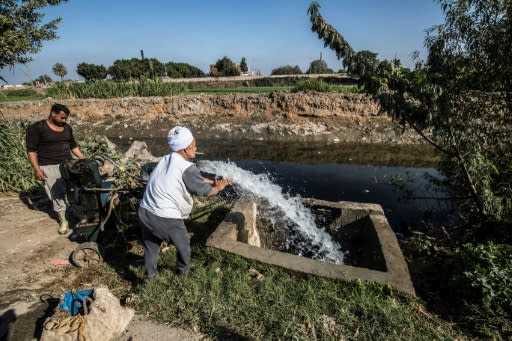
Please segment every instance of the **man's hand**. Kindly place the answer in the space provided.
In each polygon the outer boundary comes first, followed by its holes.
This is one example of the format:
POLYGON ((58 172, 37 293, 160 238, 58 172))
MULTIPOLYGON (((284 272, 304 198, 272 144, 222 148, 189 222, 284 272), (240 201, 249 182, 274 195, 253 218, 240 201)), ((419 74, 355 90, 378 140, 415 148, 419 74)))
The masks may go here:
POLYGON ((211 192, 207 195, 211 196, 215 195, 221 191, 228 185, 232 183, 232 180, 230 179, 216 179, 212 182, 214 182, 211 192))
POLYGON ((214 187, 218 189, 219 192, 223 190, 226 186, 232 183, 232 180, 228 179, 215 179, 214 182, 214 187))
POLYGON ((36 179, 44 181, 47 177, 47 176, 43 170, 39 168, 34 171, 36 179))

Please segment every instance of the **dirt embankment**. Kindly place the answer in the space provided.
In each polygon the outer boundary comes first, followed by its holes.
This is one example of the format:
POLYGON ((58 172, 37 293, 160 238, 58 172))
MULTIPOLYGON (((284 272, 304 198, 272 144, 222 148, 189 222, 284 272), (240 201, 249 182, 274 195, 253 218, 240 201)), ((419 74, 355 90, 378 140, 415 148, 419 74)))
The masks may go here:
MULTIPOLYGON (((83 134, 103 134, 109 136, 129 136, 133 138, 141 137, 164 136, 171 125, 180 124, 191 126, 199 134, 210 136, 228 136, 232 138, 283 140, 320 140, 340 142, 383 143, 421 143, 421 138, 411 129, 402 127, 381 112, 379 104, 364 94, 285 93, 263 94, 193 95, 185 95, 170 97, 133 97, 113 99, 58 100, 62 103, 69 106, 73 112, 72 123, 83 134)), ((0 104, 0 114, 8 118, 21 118, 34 119, 46 117, 51 106, 56 100, 49 98, 41 101, 9 103, 0 104)))

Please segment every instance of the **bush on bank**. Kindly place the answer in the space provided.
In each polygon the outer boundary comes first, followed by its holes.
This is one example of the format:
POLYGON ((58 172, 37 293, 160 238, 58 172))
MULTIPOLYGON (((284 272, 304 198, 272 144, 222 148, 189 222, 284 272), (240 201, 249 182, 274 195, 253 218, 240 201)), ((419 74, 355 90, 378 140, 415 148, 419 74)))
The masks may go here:
POLYGON ((27 157, 26 151, 25 132, 30 122, 24 121, 9 121, 2 118, 0 121, 0 192, 30 192, 42 187, 41 183, 36 179, 27 157))
POLYGON ((457 249, 454 258, 453 274, 449 284, 457 306, 461 307, 462 322, 467 323, 479 333, 490 338, 501 338, 507 340, 512 340, 512 246, 505 244, 496 244, 491 242, 477 245, 466 244, 457 249))
POLYGON ((63 99, 72 98, 76 99, 95 98, 103 99, 125 97, 167 96, 172 96, 182 93, 187 88, 181 83, 170 83, 157 80, 148 79, 148 80, 128 82, 99 81, 95 81, 84 83, 75 83, 67 84, 63 82, 55 83, 48 91, 48 96, 58 99, 63 99))
POLYGON ((307 79, 301 81, 290 91, 294 93, 299 92, 315 91, 318 92, 328 92, 351 93, 359 93, 363 91, 357 86, 353 85, 333 85, 326 82, 321 79, 307 79))

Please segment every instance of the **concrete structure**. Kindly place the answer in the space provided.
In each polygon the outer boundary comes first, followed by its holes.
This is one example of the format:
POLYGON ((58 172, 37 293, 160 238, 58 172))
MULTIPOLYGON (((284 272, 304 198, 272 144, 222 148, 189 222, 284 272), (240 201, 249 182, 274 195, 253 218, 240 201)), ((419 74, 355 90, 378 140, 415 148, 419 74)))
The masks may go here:
POLYGON ((389 285, 398 290, 415 295, 414 289, 407 266, 395 235, 388 222, 380 205, 349 202, 331 202, 305 198, 304 203, 314 210, 319 208, 329 210, 335 214, 329 227, 334 238, 339 241, 344 250, 348 250, 353 265, 338 265, 319 261, 286 253, 259 247, 259 237, 255 219, 257 210, 255 202, 244 200, 238 200, 223 221, 207 240, 207 245, 220 249, 251 259, 285 268, 294 271, 327 277, 348 280, 360 279, 377 282, 385 285, 389 285))

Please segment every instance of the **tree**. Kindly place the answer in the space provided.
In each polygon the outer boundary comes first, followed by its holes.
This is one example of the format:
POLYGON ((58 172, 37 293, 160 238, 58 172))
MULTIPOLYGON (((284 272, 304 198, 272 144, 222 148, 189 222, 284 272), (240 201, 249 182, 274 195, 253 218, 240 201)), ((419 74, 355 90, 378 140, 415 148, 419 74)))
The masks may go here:
POLYGON ((61 82, 63 79, 67 74, 67 68, 61 63, 57 63, 53 65, 52 69, 53 73, 61 78, 61 82))
POLYGON ((333 73, 333 69, 328 68, 327 63, 323 60, 318 59, 320 60, 315 60, 310 63, 310 67, 309 68, 306 72, 308 74, 322 74, 333 73))
POLYGON ((157 78, 165 76, 165 66, 161 62, 154 58, 145 58, 143 59, 133 58, 129 60, 116 60, 108 69, 108 74, 110 74, 115 81, 126 81, 134 79, 138 80, 146 78, 157 78))
POLYGON ((11 67, 17 64, 24 64, 32 60, 31 54, 35 54, 41 50, 43 41, 57 39, 56 30, 61 21, 61 17, 51 20, 46 23, 41 23, 45 14, 42 13, 38 10, 46 6, 55 6, 68 0, 30 0, 26 1, 8 0, 1 0, 0 5, 0 69, 7 67, 11 67))
POLYGON ((235 64, 232 60, 225 56, 223 58, 218 60, 215 65, 216 65, 217 73, 213 76, 239 76, 240 74, 240 70, 235 64))
POLYGON ((115 81, 124 81, 132 79, 132 71, 131 64, 129 60, 116 60, 108 69, 108 73, 112 78, 115 81))
POLYGON ((418 60, 413 70, 403 67, 398 60, 378 60, 377 55, 368 51, 356 52, 339 32, 320 15, 318 2, 312 2, 308 10, 313 31, 342 60, 347 72, 358 76, 365 90, 379 100, 382 109, 404 124, 408 124, 444 155, 442 169, 446 175, 447 181, 460 199, 462 211, 468 218, 479 218, 479 222, 486 221, 501 222, 510 225, 512 220, 512 112, 512 63, 510 51, 512 51, 512 7, 509 0, 438 0, 445 15, 445 23, 429 30, 426 41, 429 56, 426 62, 418 60))
POLYGON ((247 72, 248 72, 248 65, 247 65, 245 57, 244 56, 241 60, 240 65, 240 71, 244 73, 247 72))
POLYGON ((297 65, 293 67, 294 66, 289 65, 285 65, 272 70, 271 73, 271 75, 287 75, 302 74, 302 72, 299 66, 297 65))
POLYGON ((49 76, 45 74, 43 75, 41 75, 28 84, 31 85, 39 86, 43 85, 46 86, 53 82, 52 78, 49 76))
POLYGON ((165 68, 169 77, 174 78, 185 78, 204 77, 205 75, 203 71, 196 67, 186 63, 178 63, 170 62, 165 64, 165 68))
POLYGON ((107 73, 107 69, 102 65, 89 64, 85 63, 79 63, 76 70, 77 74, 84 78, 87 81, 102 80, 106 77, 107 73))

